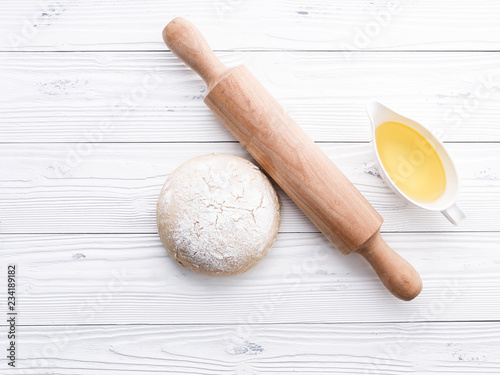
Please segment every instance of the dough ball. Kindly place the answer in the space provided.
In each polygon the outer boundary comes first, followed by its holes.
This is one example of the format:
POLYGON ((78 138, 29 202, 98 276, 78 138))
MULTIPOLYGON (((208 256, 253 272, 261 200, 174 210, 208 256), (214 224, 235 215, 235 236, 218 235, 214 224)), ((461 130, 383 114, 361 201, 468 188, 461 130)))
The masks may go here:
POLYGON ((255 165, 242 157, 226 154, 211 154, 195 158, 181 165, 169 176, 164 185, 157 204, 157 222, 159 235, 163 244, 171 256, 182 266, 197 272, 212 275, 231 275, 244 272, 257 264, 265 255, 275 241, 280 223, 280 203, 278 195, 266 175, 255 165))

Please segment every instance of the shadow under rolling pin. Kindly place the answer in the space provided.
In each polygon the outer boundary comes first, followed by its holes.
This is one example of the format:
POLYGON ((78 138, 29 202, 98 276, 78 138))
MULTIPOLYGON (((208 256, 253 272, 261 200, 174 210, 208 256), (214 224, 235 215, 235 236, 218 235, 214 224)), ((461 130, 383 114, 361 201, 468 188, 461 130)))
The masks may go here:
POLYGON ((420 277, 414 268, 388 246, 381 236, 380 231, 383 219, 371 205, 345 176, 284 110, 279 104, 243 65, 233 68, 226 67, 216 56, 198 30, 188 21, 182 18, 176 18, 163 29, 163 39, 172 52, 198 74, 206 83, 209 89, 204 102, 265 170, 330 241, 344 254, 355 252, 361 255, 371 264, 383 283, 392 294, 403 300, 411 300, 420 293, 422 286, 420 277))

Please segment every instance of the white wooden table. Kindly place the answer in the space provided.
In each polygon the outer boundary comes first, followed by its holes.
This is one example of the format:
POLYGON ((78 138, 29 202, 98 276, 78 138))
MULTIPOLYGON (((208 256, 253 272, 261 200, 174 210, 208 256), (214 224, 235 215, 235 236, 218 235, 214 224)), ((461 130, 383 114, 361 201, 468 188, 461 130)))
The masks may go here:
POLYGON ((494 0, 412 1, 256 1, 233 0, 197 1, 120 1, 29 0, 3 2, 0 17, 0 225, 1 353, 6 351, 6 265, 18 265, 17 369, 9 368, 2 353, 1 374, 349 374, 499 374, 500 365, 500 3, 494 0), (249 156, 202 103, 206 85, 167 50, 161 39, 162 27, 175 16, 185 16, 198 26, 226 65, 246 64, 382 214, 384 238, 420 271, 425 286, 421 295, 410 303, 393 298, 359 256, 341 256, 281 191, 283 214, 279 237, 266 259, 250 271, 237 277, 215 278, 192 273, 179 267, 168 257, 156 233, 155 204, 164 179, 181 163, 200 154, 223 152, 249 156), (452 227, 443 216, 409 206, 386 187, 377 173, 365 103, 374 98, 440 132, 459 168, 462 186, 459 201, 469 217, 460 227, 452 227))

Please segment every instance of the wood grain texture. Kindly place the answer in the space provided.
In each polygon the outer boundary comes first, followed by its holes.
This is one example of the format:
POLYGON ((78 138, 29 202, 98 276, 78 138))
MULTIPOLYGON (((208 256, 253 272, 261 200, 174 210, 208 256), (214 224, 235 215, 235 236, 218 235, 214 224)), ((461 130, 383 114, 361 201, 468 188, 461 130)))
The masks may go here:
MULTIPOLYGON (((473 142, 500 142, 500 88, 500 53, 451 53, 373 52, 354 55, 350 61, 342 53, 328 52, 234 52, 217 54, 228 67, 244 63, 314 141, 371 141, 371 130, 365 108, 370 99, 378 99, 390 107, 440 133, 444 141, 473 142)), ((0 74, 5 90, 0 90, 1 142, 197 142, 230 141, 234 139, 202 102, 206 92, 204 82, 169 52, 134 53, 133 52, 83 53, 4 53, 0 56, 2 67, 0 74)))
MULTIPOLYGON (((96 324, 239 324, 381 322, 497 320, 500 313, 500 255, 498 248, 500 233, 394 233, 385 235, 386 241, 420 271, 425 286, 419 297, 410 302, 398 301, 385 289, 370 266, 359 256, 341 256, 321 234, 288 233, 278 235, 275 245, 264 260, 248 272, 232 277, 213 277, 194 273, 181 267, 169 257, 156 234, 0 235, 2 261, 17 264, 20 325, 96 324)), ((5 288, 6 278, 0 278, 0 288, 5 288)))
MULTIPOLYGON (((214 152, 223 152, 249 157, 240 144, 230 143, 188 144, 94 144, 4 144, 0 149, 0 173, 2 180, 0 187, 0 228, 3 233, 156 233, 155 208, 160 189, 166 178, 178 165, 196 156, 214 152)), ((456 163, 461 181, 461 190, 458 201, 469 217, 458 227, 454 227, 439 213, 428 212, 413 206, 396 196, 381 180, 375 167, 373 144, 321 144, 320 146, 381 214, 384 220, 382 231, 500 231, 500 198, 498 181, 500 152, 500 144, 449 144, 448 148, 456 163)), ((280 192, 282 200, 282 221, 281 232, 316 232, 315 228, 286 196, 280 192)))
POLYGON ((214 49, 282 49, 331 50, 358 49, 425 50, 454 50, 458 49, 497 50, 500 39, 500 8, 497 2, 485 0, 468 1, 462 0, 436 2, 431 0, 391 2, 386 0, 366 1, 338 1, 334 2, 322 0, 277 1, 251 0, 184 1, 180 0, 162 1, 153 0, 118 2, 112 0, 80 2, 69 0, 45 3, 34 0, 11 3, 4 7, 0 19, 0 50, 61 50, 65 51, 96 50, 140 50, 163 49, 160 34, 163 27, 176 16, 183 16, 192 20, 213 43, 214 49))
MULTIPOLYGON (((410 1, 367 41, 359 34, 377 24, 376 13, 388 9, 386 0, 293 1, 235 0, 54 1, 29 0, 3 3, 0 19, 0 265, 13 261, 19 265, 20 338, 19 353, 23 369, 9 370, 2 361, 0 373, 70 375, 152 373, 193 374, 250 374, 287 373, 306 374, 499 373, 499 212, 500 144, 449 144, 463 181, 460 200, 470 217, 460 228, 452 228, 440 214, 429 214, 403 204, 383 185, 370 161, 374 161, 369 144, 321 145, 385 217, 384 231, 409 231, 417 226, 419 233, 386 233, 383 237, 424 275, 424 293, 409 305, 395 300, 377 283, 375 274, 360 257, 343 257, 334 250, 312 226, 284 196, 283 232, 264 263, 237 279, 206 279, 178 267, 165 253, 155 232, 154 207, 163 180, 181 162, 205 152, 222 151, 245 155, 239 145, 212 143, 235 141, 204 105, 204 83, 162 46, 161 29, 176 16, 185 16, 197 24, 227 66, 246 64, 314 140, 325 142, 368 142, 371 138, 364 104, 374 98, 444 134, 450 142, 500 142, 499 70, 500 3, 490 0, 410 1), (24 232, 117 232, 113 234, 28 234, 24 232), (68 165, 65 160, 79 148, 85 160, 68 165), (476 102, 478 90, 489 87, 489 97, 476 102), (142 144, 138 142, 188 142, 173 144, 142 144), (309 258, 324 249, 329 256, 309 258), (87 51, 58 54, 47 51, 87 51)), ((5 290, 5 277, 0 277, 0 289, 5 290)))
POLYGON ((132 373, 193 374, 269 374, 273 373, 298 374, 400 374, 404 373, 447 374, 492 374, 500 372, 500 357, 498 349, 500 342, 500 323, 436 323, 423 325, 418 324, 399 324, 287 325, 250 327, 217 325, 213 326, 186 325, 182 326, 131 326, 127 327, 103 326, 30 327, 23 337, 23 355, 19 370, 4 372, 15 374, 22 370, 26 374, 36 374, 45 373, 70 375, 109 373, 123 375, 132 373))

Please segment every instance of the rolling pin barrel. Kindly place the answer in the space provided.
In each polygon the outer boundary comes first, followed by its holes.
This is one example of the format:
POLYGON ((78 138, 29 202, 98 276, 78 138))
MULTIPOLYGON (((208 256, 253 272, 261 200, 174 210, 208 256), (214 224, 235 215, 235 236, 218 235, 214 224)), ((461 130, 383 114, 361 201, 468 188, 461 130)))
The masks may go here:
POLYGON ((383 220, 377 212, 345 176, 284 110, 279 104, 245 67, 228 68, 219 61, 203 37, 191 23, 181 18, 176 18, 164 28, 163 38, 170 50, 203 78, 208 87, 205 103, 266 171, 329 240, 344 254, 356 252, 362 255, 373 267, 386 287, 397 297, 406 300, 412 299, 418 295, 422 286, 420 278, 414 268, 390 248, 381 237, 380 228, 383 220))

